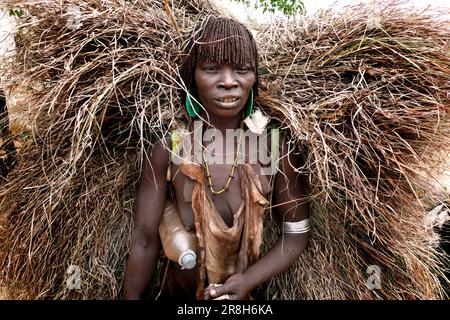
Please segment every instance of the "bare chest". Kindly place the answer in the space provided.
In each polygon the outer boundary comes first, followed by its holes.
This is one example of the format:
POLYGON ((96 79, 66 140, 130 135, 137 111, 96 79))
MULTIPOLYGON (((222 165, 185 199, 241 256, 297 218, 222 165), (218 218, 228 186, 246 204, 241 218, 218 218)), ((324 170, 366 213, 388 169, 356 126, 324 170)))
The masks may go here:
MULTIPOLYGON (((244 200, 244 196, 241 184, 241 178, 237 171, 230 181, 227 190, 218 195, 213 193, 208 186, 204 190, 213 203, 216 210, 228 227, 233 226, 233 217, 244 200)), ((182 174, 178 165, 173 165, 174 178, 172 184, 172 195, 178 206, 181 218, 188 230, 194 230, 194 215, 192 207, 192 195, 195 182, 188 177, 182 174)), ((226 185, 230 170, 230 165, 220 164, 210 164, 211 180, 214 184, 212 190, 219 191, 226 185)), ((208 185, 208 180, 205 175, 204 180, 206 185, 208 185)))
MULTIPOLYGON (((233 225, 233 217, 245 200, 246 184, 242 181, 243 177, 239 173, 239 169, 232 170, 232 166, 236 159, 234 151, 230 153, 233 157, 230 158, 226 152, 231 151, 224 147, 223 149, 224 153, 215 158, 223 161, 216 161, 208 162, 209 180, 207 170, 203 169, 206 194, 211 200, 217 212, 229 228, 233 225), (212 189, 217 192, 226 187, 226 191, 216 194, 212 191, 209 185, 210 181, 212 184, 212 189)), ((180 164, 171 163, 171 170, 172 174, 171 192, 173 200, 177 203, 181 218, 188 230, 195 230, 194 215, 192 207, 192 195, 195 182, 180 171, 180 164)), ((252 149, 252 143, 248 140, 243 143, 244 148, 239 150, 241 150, 239 164, 246 163, 250 164, 257 175, 254 182, 261 186, 261 190, 265 195, 269 194, 274 176, 271 173, 270 167, 272 163, 265 161, 260 161, 265 159, 263 155, 270 154, 270 142, 262 148, 252 149)))

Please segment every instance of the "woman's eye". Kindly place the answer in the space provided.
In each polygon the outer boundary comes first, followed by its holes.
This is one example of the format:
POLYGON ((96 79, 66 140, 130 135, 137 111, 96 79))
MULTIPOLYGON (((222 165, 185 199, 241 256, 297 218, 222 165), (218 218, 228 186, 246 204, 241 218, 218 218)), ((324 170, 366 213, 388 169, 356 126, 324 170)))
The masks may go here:
POLYGON ((210 65, 212 66, 207 66, 203 67, 203 71, 204 70, 208 72, 216 72, 218 68, 216 67, 218 66, 210 65))
POLYGON ((239 73, 246 73, 250 71, 250 68, 248 67, 240 67, 236 68, 236 71, 239 73))

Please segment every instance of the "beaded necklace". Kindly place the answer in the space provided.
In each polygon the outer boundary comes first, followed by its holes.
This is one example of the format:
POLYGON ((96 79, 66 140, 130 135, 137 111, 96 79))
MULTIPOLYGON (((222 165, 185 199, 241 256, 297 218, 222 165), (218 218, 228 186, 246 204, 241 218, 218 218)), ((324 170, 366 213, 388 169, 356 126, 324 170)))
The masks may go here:
POLYGON ((235 157, 234 162, 231 168, 230 174, 229 174, 225 185, 222 189, 218 190, 219 191, 214 190, 214 185, 211 178, 211 175, 208 163, 205 158, 204 151, 204 149, 202 149, 202 155, 205 171, 206 178, 208 179, 208 185, 211 191, 214 195, 218 195, 228 190, 229 185, 231 181, 234 177, 235 171, 239 157, 239 153, 243 134, 243 121, 241 121, 240 128, 240 134, 237 146, 236 156, 235 157))

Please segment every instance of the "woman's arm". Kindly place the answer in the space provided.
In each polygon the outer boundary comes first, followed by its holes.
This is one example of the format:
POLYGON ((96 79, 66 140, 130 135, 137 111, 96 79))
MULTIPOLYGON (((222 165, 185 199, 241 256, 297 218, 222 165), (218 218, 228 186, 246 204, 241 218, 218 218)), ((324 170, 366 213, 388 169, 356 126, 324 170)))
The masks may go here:
MULTIPOLYGON (((221 286, 205 290, 205 298, 213 298, 228 294, 231 300, 245 299, 251 291, 260 284, 279 274, 293 264, 307 246, 309 238, 309 232, 304 233, 287 233, 282 236, 269 251, 247 270, 241 274, 236 274, 232 276, 221 286)), ((308 219, 310 215, 309 208, 300 175, 293 168, 299 168, 301 163, 298 155, 288 152, 288 145, 283 138, 279 172, 275 175, 274 192, 274 196, 276 211, 280 216, 282 222, 295 222, 308 219)))
POLYGON ((158 256, 161 246, 158 229, 162 215, 164 211, 167 188, 166 174, 168 165, 169 153, 161 144, 156 144, 145 166, 136 199, 136 214, 131 251, 126 265, 122 295, 123 299, 140 299, 144 291, 153 277, 155 270, 158 256))

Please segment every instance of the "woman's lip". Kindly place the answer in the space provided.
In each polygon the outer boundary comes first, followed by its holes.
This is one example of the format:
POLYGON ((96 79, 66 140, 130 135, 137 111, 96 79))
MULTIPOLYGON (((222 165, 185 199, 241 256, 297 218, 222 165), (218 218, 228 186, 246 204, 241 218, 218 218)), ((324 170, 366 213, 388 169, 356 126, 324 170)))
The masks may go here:
POLYGON ((240 101, 240 98, 239 98, 236 100, 231 102, 227 102, 221 101, 217 99, 216 100, 216 104, 220 107, 226 109, 228 109, 233 108, 238 106, 240 101))
POLYGON ((220 97, 215 100, 217 100, 221 102, 226 102, 221 100, 229 99, 228 100, 234 99, 235 100, 231 102, 233 102, 237 101, 241 98, 238 96, 222 96, 224 97, 220 97))

